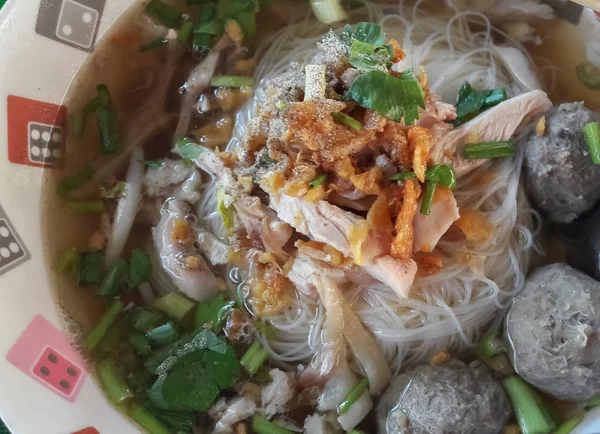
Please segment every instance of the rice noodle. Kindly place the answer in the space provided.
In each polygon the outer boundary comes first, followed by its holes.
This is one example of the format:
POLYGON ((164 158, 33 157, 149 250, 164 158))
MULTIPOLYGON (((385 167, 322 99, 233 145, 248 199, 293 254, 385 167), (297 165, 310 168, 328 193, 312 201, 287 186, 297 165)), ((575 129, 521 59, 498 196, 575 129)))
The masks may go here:
POLYGON ((105 255, 105 262, 108 267, 120 256, 129 237, 137 213, 140 207, 142 194, 144 170, 144 152, 142 148, 138 146, 133 150, 128 171, 125 180, 126 185, 123 197, 119 199, 112 226, 112 232, 107 244, 105 255))
MULTIPOLYGON (((461 242, 441 241, 438 246, 445 267, 434 275, 415 279, 411 299, 401 299, 388 287, 380 283, 364 288, 349 287, 344 290, 344 295, 362 322, 375 336, 394 375, 403 367, 425 361, 443 349, 457 355, 471 347, 485 328, 489 326, 510 297, 522 289, 531 249, 536 247, 534 239, 539 229, 539 214, 530 207, 518 180, 524 151, 522 145, 516 157, 480 167, 460 180, 455 196, 460 208, 477 208, 484 212, 494 227, 492 239, 484 246, 474 247, 461 242), (475 180, 492 172, 496 178, 486 184, 475 180), (470 266, 465 259, 471 256, 470 266)), ((489 21, 482 13, 462 12, 447 17, 431 16, 419 8, 420 2, 413 8, 396 5, 380 5, 366 1, 364 9, 353 12, 352 20, 380 22, 389 37, 399 41, 407 56, 400 68, 411 66, 418 71, 422 64, 426 67, 431 88, 447 102, 454 102, 462 82, 469 81, 477 88, 506 88, 510 97, 519 91, 496 51, 492 38, 493 33, 505 36, 507 45, 515 47, 531 59, 521 44, 491 26, 489 21), (475 24, 478 31, 469 30, 475 24)), ((278 332, 273 339, 260 338, 276 363, 287 363, 311 359, 320 348, 324 321, 324 310, 321 303, 299 294, 290 309, 267 319, 278 332)), ((260 60, 256 74, 261 83, 284 72, 292 62, 307 63, 316 53, 316 43, 328 29, 311 21, 308 16, 304 21, 288 26, 262 42, 255 57, 260 60)), ((236 147, 262 96, 260 87, 256 97, 238 114, 234 136, 229 145, 230 149, 236 147)), ((214 184, 206 186, 204 199, 198 208, 199 216, 211 227, 216 225, 216 189, 214 184)))

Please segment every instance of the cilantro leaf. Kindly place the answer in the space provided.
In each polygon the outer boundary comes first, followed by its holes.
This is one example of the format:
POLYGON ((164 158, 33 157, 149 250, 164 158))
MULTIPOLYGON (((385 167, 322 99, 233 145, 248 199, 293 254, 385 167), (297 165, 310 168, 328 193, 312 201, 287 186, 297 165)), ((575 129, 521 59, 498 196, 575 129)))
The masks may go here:
POLYGON ((390 68, 392 64, 392 55, 391 48, 380 45, 377 45, 364 42, 357 39, 353 39, 349 52, 349 60, 350 64, 364 72, 378 70, 386 73, 390 68))
POLYGON ((402 73, 400 77, 393 76, 381 71, 370 71, 358 77, 347 92, 345 98, 354 100, 364 108, 371 109, 383 116, 399 123, 404 118, 405 125, 411 125, 419 118, 418 107, 425 108, 424 93, 412 69, 408 69, 402 73))
POLYGON ((502 89, 475 91, 469 83, 465 82, 460 89, 456 105, 457 117, 454 123, 456 127, 474 118, 483 111, 494 106, 507 99, 506 91, 502 89))
POLYGON ((195 315, 195 323, 197 328, 202 328, 207 324, 211 324, 212 330, 217 331, 222 321, 230 310, 233 308, 234 302, 230 301, 228 303, 223 295, 218 295, 210 301, 198 304, 195 315))
POLYGON ((113 187, 108 189, 101 187, 101 191, 100 194, 101 198, 106 200, 113 199, 120 197, 125 191, 126 185, 124 181, 121 181, 116 183, 113 187))
POLYGON ((196 143, 190 138, 186 138, 178 139, 176 143, 179 149, 179 152, 183 159, 187 161, 191 161, 198 157, 201 153, 205 151, 204 147, 196 143))
POLYGON ((142 283, 148 281, 151 272, 152 266, 149 254, 141 250, 137 249, 132 252, 130 260, 129 273, 129 284, 128 282, 129 289, 135 289, 142 283))
POLYGON ((379 24, 366 22, 359 22, 354 29, 349 23, 345 26, 341 36, 341 40, 349 45, 350 45, 353 39, 370 44, 377 45, 382 45, 386 40, 386 35, 379 24))

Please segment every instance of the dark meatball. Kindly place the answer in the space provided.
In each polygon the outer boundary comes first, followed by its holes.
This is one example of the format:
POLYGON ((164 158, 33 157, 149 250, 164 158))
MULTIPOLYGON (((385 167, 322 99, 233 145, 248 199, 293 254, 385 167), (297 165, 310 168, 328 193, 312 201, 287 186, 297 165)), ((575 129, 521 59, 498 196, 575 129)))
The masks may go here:
POLYGON ((470 434, 494 434, 501 433, 511 414, 511 406, 503 389, 491 375, 488 369, 476 362, 471 366, 467 366, 461 362, 454 361, 441 366, 421 366, 396 378, 381 397, 377 411, 378 429, 380 434, 447 434, 451 433, 470 434))
POLYGON ((593 164, 589 155, 583 132, 585 124, 599 119, 597 114, 585 108, 582 102, 562 104, 546 116, 546 132, 542 137, 532 136, 527 145, 524 165, 525 183, 528 194, 535 205, 544 212, 552 221, 561 223, 570 222, 589 209, 600 199, 600 167, 593 164))
POLYGON ((515 367, 515 371, 531 384, 559 399, 572 400, 587 400, 600 392, 600 283, 581 272, 565 264, 555 264, 538 268, 528 280, 524 290, 514 299, 506 320, 506 332, 510 345, 509 355, 515 367))

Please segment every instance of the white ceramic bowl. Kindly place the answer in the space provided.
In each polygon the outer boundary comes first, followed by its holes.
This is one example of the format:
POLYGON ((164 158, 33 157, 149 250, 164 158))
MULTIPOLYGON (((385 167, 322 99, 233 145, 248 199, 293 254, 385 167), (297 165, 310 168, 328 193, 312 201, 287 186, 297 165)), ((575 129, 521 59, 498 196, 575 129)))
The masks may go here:
MULTIPOLYGON (((43 170, 51 170, 59 164, 64 146, 64 130, 68 112, 61 103, 72 79, 98 40, 132 0, 40 0, 10 0, 0 11, 0 337, 0 414, 14 434, 44 433, 117 434, 135 433, 139 430, 108 404, 99 388, 90 376, 85 364, 62 331, 63 324, 49 285, 48 264, 45 257, 41 224, 43 170)), ((578 430, 579 434, 600 433, 600 409, 588 417, 578 430)))

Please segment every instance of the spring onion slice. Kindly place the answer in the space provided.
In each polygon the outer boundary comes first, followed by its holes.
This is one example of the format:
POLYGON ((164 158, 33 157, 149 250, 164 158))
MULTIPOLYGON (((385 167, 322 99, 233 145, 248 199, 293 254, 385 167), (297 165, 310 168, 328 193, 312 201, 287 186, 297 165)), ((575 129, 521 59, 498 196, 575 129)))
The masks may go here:
POLYGON ((144 408, 138 404, 135 404, 130 407, 129 416, 139 425, 143 428, 150 434, 169 434, 172 432, 167 428, 157 419, 149 412, 144 408))
POLYGON ((176 320, 180 321, 195 307, 195 303, 179 293, 175 292, 166 295, 158 299, 154 304, 154 308, 165 313, 176 320))
POLYGON ((444 163, 438 164, 431 167, 426 170, 425 177, 427 180, 444 186, 453 190, 456 188, 457 182, 456 174, 454 169, 452 165, 444 163))
POLYGON ((465 144, 463 152, 463 158, 468 159, 498 158, 513 156, 515 153, 515 147, 513 141, 492 141, 488 142, 477 143, 469 144, 465 144))
POLYGON ((317 19, 321 22, 327 25, 342 21, 346 21, 348 17, 340 1, 341 0, 311 0, 310 3, 313 11, 317 19))
POLYGON ((394 175, 390 178, 391 180, 400 181, 408 179, 413 179, 417 176, 414 172, 410 171, 405 171, 407 172, 400 172, 394 175))
POLYGON ((112 101, 108 87, 106 85, 101 83, 96 86, 98 106, 96 106, 96 110, 97 109, 101 106, 103 106, 107 107, 112 105, 112 101))
POLYGON ((335 122, 341 125, 347 126, 357 131, 363 130, 363 125, 358 121, 345 113, 341 112, 333 112, 332 115, 335 122))
POLYGON ((322 185, 326 182, 327 178, 327 175, 324 174, 319 176, 309 183, 309 189, 314 189, 322 185))
POLYGON ((112 297, 116 296, 123 286, 127 277, 129 268, 128 264, 125 260, 118 258, 105 277, 96 294, 97 296, 112 297))
POLYGON ((511 402, 515 413, 516 419, 521 429, 524 434, 539 433, 543 434, 551 432, 556 426, 545 404, 533 388, 518 376, 514 375, 504 379, 502 383, 511 402))
POLYGON ((220 189, 217 194, 217 210, 221 216, 223 220, 224 227, 228 230, 233 228, 235 222, 234 219, 234 211, 233 204, 228 208, 225 202, 226 195, 224 189, 220 189))
POLYGON ((67 206, 70 211, 83 214, 94 213, 102 213, 105 209, 103 200, 90 200, 88 201, 68 201, 67 206))
POLYGON ((594 165, 600 164, 600 125, 596 122, 591 122, 586 124, 584 128, 584 134, 590 156, 594 165))
POLYGON ((104 278, 105 268, 104 269, 105 257, 104 252, 83 252, 79 255, 78 268, 78 285, 82 287, 95 287, 101 284, 104 278))
POLYGON ((115 301, 102 317, 96 326, 88 336, 83 345, 84 348, 89 351, 93 351, 97 347, 113 324, 116 318, 124 307, 123 301, 115 301))
POLYGON ((138 331, 145 333, 153 328, 163 319, 163 315, 159 313, 144 309, 140 309, 133 322, 133 328, 138 331))
POLYGON ((369 383, 367 378, 364 378, 350 393, 343 402, 339 405, 337 409, 338 413, 342 415, 347 413, 355 402, 367 391, 369 383))
POLYGON ((75 112, 69 116, 68 123, 68 130, 70 135, 76 138, 81 138, 85 132, 86 122, 86 118, 84 112, 75 112))
POLYGON ((78 174, 60 179, 58 183, 57 190, 58 195, 64 199, 68 198, 70 192, 84 185, 92 179, 94 173, 92 168, 87 163, 81 170, 78 174))
POLYGON ((263 348, 261 344, 256 340, 247 351, 241 359, 240 364, 252 375, 256 374, 256 373, 263 364, 267 358, 268 354, 267 350, 263 348))
POLYGON ((598 395, 592 398, 584 404, 584 410, 587 411, 597 407, 600 407, 600 395, 598 395))
POLYGON ((171 323, 166 323, 147 332, 146 335, 152 344, 159 347, 175 342, 179 337, 179 333, 175 326, 171 323))
POLYGON ((120 133, 118 127, 116 111, 110 106, 102 106, 97 109, 96 114, 97 124, 101 145, 101 153, 104 155, 110 155, 118 153, 120 150, 120 133))
POLYGON ((121 376, 114 362, 110 359, 103 359, 96 367, 98 377, 109 399, 114 405, 118 405, 122 403, 133 396, 133 394, 121 376))
POLYGON ((60 258, 57 262, 56 267, 57 271, 62 273, 66 273, 74 270, 76 266, 78 258, 79 258, 79 254, 76 248, 72 247, 61 254, 60 258))
POLYGON ((156 50, 161 48, 168 44, 168 40, 163 38, 158 38, 142 44, 139 47, 139 51, 142 52, 148 52, 156 50))
POLYGON ((146 13, 160 22, 166 26, 170 28, 177 28, 182 18, 182 14, 178 10, 171 6, 165 3, 160 0, 151 0, 147 5, 145 9, 146 13))
POLYGON ((192 139, 187 137, 179 139, 176 142, 180 154, 184 160, 193 160, 199 156, 203 151, 204 153, 205 148, 198 144, 192 139))
POLYGON ((586 61, 581 63, 576 66, 576 72, 579 79, 586 87, 592 90, 600 90, 600 68, 591 62, 590 61, 586 61))
POLYGON ((484 357, 489 359, 495 356, 506 352, 507 348, 504 342, 497 333, 493 333, 486 336, 482 339, 479 345, 478 350, 479 354, 484 357))
POLYGON ((188 41, 194 29, 195 24, 191 19, 187 19, 183 21, 183 22, 177 36, 177 40, 181 43, 184 43, 188 41))
POLYGON ((138 353, 144 357, 150 356, 151 350, 150 343, 148 337, 144 334, 137 331, 133 331, 130 333, 129 340, 132 348, 138 353))
POLYGON ((273 422, 271 422, 264 416, 260 414, 255 414, 252 418, 252 430, 257 434, 294 434, 293 432, 288 430, 273 422))
POLYGON ((553 433, 554 434, 568 434, 572 432, 576 426, 580 424, 582 420, 582 417, 578 416, 573 416, 565 421, 560 425, 557 428, 553 433))
POLYGON ((98 108, 102 105, 102 103, 101 99, 97 96, 96 96, 85 105, 83 109, 83 113, 86 115, 90 115, 95 113, 98 108))
POLYGON ((223 75, 221 76, 214 76, 210 82, 210 86, 215 87, 242 87, 246 86, 251 87, 254 85, 254 77, 238 76, 231 76, 223 75))
POLYGON ((429 181, 426 184, 425 191, 420 210, 421 215, 428 215, 430 214, 437 185, 436 183, 429 181))

